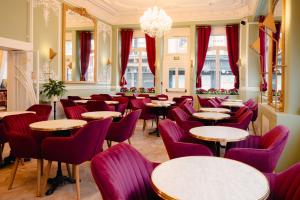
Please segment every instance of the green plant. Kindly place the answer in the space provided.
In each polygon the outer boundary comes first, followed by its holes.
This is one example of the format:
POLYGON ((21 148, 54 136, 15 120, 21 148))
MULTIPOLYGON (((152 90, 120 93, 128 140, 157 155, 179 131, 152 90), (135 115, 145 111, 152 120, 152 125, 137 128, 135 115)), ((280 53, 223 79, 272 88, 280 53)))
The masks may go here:
POLYGON ((48 83, 44 83, 42 86, 43 90, 40 92, 43 94, 49 99, 51 99, 52 96, 56 96, 61 97, 66 91, 65 86, 63 81, 54 80, 50 78, 48 83))

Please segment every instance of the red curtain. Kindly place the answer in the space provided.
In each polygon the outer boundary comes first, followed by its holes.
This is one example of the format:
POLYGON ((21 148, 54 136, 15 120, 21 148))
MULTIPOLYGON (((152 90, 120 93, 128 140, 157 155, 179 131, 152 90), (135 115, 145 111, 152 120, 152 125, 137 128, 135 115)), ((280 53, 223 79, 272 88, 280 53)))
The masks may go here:
MULTIPOLYGON (((265 35, 265 31, 264 33, 265 28, 261 27, 259 31, 260 45, 260 59, 262 79, 260 89, 262 91, 266 91, 267 89, 266 72, 266 60, 265 53, 266 55, 265 48, 266 46, 265 41, 266 43, 265 35)), ((261 23, 263 22, 265 18, 264 16, 260 16, 259 21, 261 23)))
POLYGON ((145 34, 146 44, 147 57, 150 70, 154 76, 154 86, 155 84, 155 67, 156 57, 156 53, 155 38, 148 36, 148 34, 145 34))
POLYGON ((81 32, 80 35, 80 51, 81 73, 80 80, 82 81, 86 81, 86 77, 89 65, 91 49, 91 37, 92 33, 90 32, 81 32))
POLYGON ((237 63, 238 63, 239 57, 239 24, 234 24, 232 25, 227 25, 226 28, 227 47, 228 53, 228 58, 230 67, 232 72, 235 77, 234 87, 237 89, 239 88, 239 67, 237 63))
POLYGON ((120 86, 123 86, 127 84, 126 80, 124 76, 126 71, 127 66, 130 52, 132 42, 133 34, 133 30, 131 29, 124 29, 122 30, 121 31, 121 73, 120 86))
POLYGON ((209 41, 211 30, 211 26, 199 26, 198 28, 197 26, 198 41, 197 60, 197 71, 196 86, 197 88, 201 88, 202 84, 201 79, 201 73, 203 69, 207 52, 209 41))
POLYGON ((276 57, 279 46, 280 33, 281 27, 281 22, 277 22, 275 23, 276 29, 276 33, 273 33, 273 37, 277 42, 278 40, 277 46, 275 41, 274 43, 273 41, 273 49, 272 64, 272 69, 274 72, 275 66, 276 65, 277 65, 276 61, 276 57))

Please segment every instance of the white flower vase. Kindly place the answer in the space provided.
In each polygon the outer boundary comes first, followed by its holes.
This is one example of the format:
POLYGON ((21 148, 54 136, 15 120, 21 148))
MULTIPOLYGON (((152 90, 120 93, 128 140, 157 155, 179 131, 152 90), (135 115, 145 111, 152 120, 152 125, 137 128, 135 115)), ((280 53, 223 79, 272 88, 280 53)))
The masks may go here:
POLYGON ((54 95, 55 96, 51 96, 51 102, 57 102, 58 100, 58 96, 54 95))

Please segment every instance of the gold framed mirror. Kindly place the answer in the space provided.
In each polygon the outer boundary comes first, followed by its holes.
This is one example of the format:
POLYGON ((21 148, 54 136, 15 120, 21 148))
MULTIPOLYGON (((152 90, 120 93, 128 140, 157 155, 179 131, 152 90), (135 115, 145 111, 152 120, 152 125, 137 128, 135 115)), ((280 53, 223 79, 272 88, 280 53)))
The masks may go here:
POLYGON ((63 80, 67 83, 96 83, 97 77, 97 19, 93 16, 88 13, 85 8, 71 6, 67 4, 63 4, 62 23, 62 72, 63 80))

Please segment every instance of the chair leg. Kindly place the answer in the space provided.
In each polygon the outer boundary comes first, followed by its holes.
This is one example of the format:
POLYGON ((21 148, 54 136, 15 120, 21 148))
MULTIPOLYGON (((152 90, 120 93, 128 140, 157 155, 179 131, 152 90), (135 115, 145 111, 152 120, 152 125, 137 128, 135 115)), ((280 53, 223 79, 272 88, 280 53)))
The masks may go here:
POLYGON ((128 140, 128 142, 131 146, 131 141, 129 137, 128 140))
POLYGON ((79 169, 79 165, 75 165, 75 176, 76 184, 77 196, 77 200, 80 200, 80 180, 79 169))
POLYGON ((154 125, 154 121, 152 119, 152 129, 154 125))
POLYGON ((41 176, 43 176, 44 166, 44 161, 45 160, 41 159, 41 176))
POLYGON ((70 168, 70 166, 67 162, 66 164, 67 172, 68 172, 68 176, 71 177, 72 176, 70 168))
POLYGON ((2 164, 3 160, 2 155, 4 148, 4 144, 0 144, 0 164, 2 164))
POLYGON ((254 124, 254 122, 252 122, 252 124, 254 135, 256 135, 256 130, 254 124))
POLYGON ((15 161, 13 168, 11 172, 10 180, 9 183, 8 190, 12 189, 12 186, 14 181, 18 166, 21 160, 20 158, 17 158, 15 161))
POLYGON ((73 164, 72 167, 72 177, 74 180, 75 177, 76 165, 73 164))
POLYGON ((42 165, 42 161, 43 160, 39 159, 37 161, 37 187, 36 196, 39 197, 41 196, 41 173, 42 165))
POLYGON ((146 120, 144 120, 143 123, 143 132, 145 130, 146 126, 146 120))
POLYGON ((48 161, 47 167, 46 168, 45 175, 42 186, 42 192, 41 192, 43 196, 45 194, 47 183, 50 173, 52 162, 53 161, 48 161))
POLYGON ((112 144, 112 141, 106 140, 107 142, 107 146, 110 148, 112 144))

